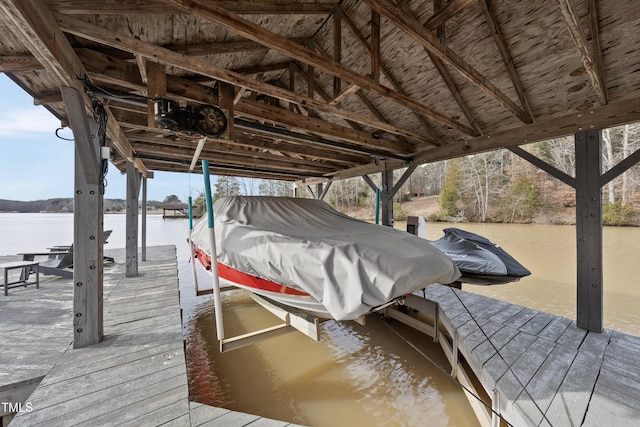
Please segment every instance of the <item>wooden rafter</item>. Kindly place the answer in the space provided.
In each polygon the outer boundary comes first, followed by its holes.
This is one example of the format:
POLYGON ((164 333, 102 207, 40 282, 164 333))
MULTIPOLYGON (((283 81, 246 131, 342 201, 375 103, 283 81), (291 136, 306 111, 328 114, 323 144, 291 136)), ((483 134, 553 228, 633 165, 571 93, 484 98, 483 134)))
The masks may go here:
MULTIPOLYGON (((84 95, 84 87, 78 79, 86 76, 86 71, 46 6, 42 1, 33 1, 7 0, 0 3, 0 15, 4 20, 13 24, 15 28, 19 28, 23 39, 27 43, 31 45, 31 51, 40 64, 53 74, 61 86, 68 86, 76 89, 84 95)), ((113 117, 111 111, 106 106, 107 120, 107 134, 117 151, 129 161, 133 161, 134 153, 126 136, 113 117)), ((141 161, 136 164, 142 174, 146 176, 146 169, 141 161)), ((90 111, 91 101, 87 96, 83 95, 86 108, 90 111)))
MULTIPOLYGON (((90 75, 97 81, 105 81, 118 86, 126 87, 133 91, 141 91, 145 89, 140 80, 135 66, 123 60, 119 60, 88 49, 80 49, 77 54, 88 63, 90 75)), ((209 87, 198 84, 183 78, 167 75, 167 92, 170 97, 181 99, 188 99, 204 103, 215 103, 213 90, 209 87)), ((368 142, 365 148, 374 148, 385 149, 383 145, 388 144, 403 153, 411 152, 411 145, 397 143, 390 140, 378 139, 372 137, 363 132, 355 133, 350 133, 350 129, 345 129, 339 132, 341 140, 348 141, 355 139, 368 142)), ((287 127, 290 121, 295 122, 295 116, 284 116, 280 109, 261 104, 260 106, 268 116, 271 123, 278 126, 287 127), (277 117, 287 118, 287 120, 275 121, 277 117)), ((297 120, 297 128, 301 131, 328 137, 328 132, 316 132, 325 128, 322 121, 313 122, 307 126, 305 120, 297 120)), ((243 106, 252 105, 250 101, 242 99, 235 106, 235 111, 238 116, 250 113, 255 117, 255 109, 245 110, 243 106)), ((322 96, 328 96, 323 93, 318 93, 322 96)), ((144 113, 138 109, 139 114, 144 113)))
POLYGON ((473 4, 477 0, 450 0, 445 6, 441 8, 432 16, 424 23, 424 27, 428 29, 432 30, 443 25, 450 19, 462 11, 469 6, 473 4))
POLYGON ((362 115, 344 110, 328 104, 287 90, 214 65, 196 58, 188 57, 150 43, 144 42, 135 38, 112 32, 66 15, 54 14, 58 23, 63 31, 97 42, 126 51, 138 54, 152 60, 157 61, 225 82, 286 101, 312 108, 330 114, 412 139, 414 134, 387 123, 381 122, 362 115))
POLYGON ((236 111, 237 115, 269 122, 273 124, 285 125, 288 128, 307 132, 311 131, 315 134, 336 139, 352 144, 358 145, 364 148, 375 148, 402 155, 408 155, 413 152, 413 145, 406 143, 382 138, 378 139, 374 138, 368 133, 351 129, 321 120, 313 117, 301 116, 284 109, 268 106, 264 104, 253 103, 249 101, 243 101, 237 105, 236 111))
POLYGON ((34 100, 34 105, 47 105, 59 103, 63 102, 62 96, 59 90, 55 92, 50 92, 34 94, 33 98, 34 100))
POLYGON ((239 35, 270 47, 311 66, 389 98, 409 108, 420 112, 443 124, 470 135, 477 134, 474 130, 416 101, 405 95, 373 82, 371 78, 359 74, 343 66, 293 42, 258 25, 243 19, 239 16, 215 4, 211 4, 202 0, 166 0, 167 2, 204 19, 223 27, 239 35))
POLYGON ((29 54, 22 55, 16 55, 0 56, 0 72, 8 72, 29 71, 36 70, 44 68, 37 59, 33 55, 29 54))
MULTIPOLYGON (((333 14, 333 61, 338 64, 341 64, 342 60, 342 13, 340 8, 337 6, 333 14)), ((333 99, 337 99, 341 91, 341 78, 334 75, 333 84, 333 99)), ((339 104, 339 101, 333 104, 339 104)))
MULTIPOLYGON (((230 165, 243 166, 254 164, 258 164, 262 169, 266 170, 271 168, 284 170, 291 169, 320 176, 335 170, 336 166, 324 166, 321 162, 310 160, 301 160, 289 157, 279 156, 264 152, 247 152, 240 150, 231 150, 220 147, 214 147, 207 144, 201 154, 201 158, 209 158, 213 159, 217 162, 230 165)), ((142 144, 134 144, 137 153, 141 155, 143 154, 152 155, 160 153, 165 156, 169 156, 176 159, 183 160, 191 160, 193 157, 193 146, 187 146, 160 144, 155 144, 146 142, 142 144)))
MULTIPOLYGON (((123 0, 78 1, 74 0, 46 0, 51 9, 61 13, 75 15, 90 14, 88 15, 99 14, 127 15, 134 14, 181 14, 181 9, 168 6, 161 0, 147 0, 143 2, 134 2, 123 0)), ((226 1, 216 0, 215 4, 238 14, 314 14, 329 15, 333 10, 335 5, 331 3, 303 3, 296 1, 270 3, 250 1, 226 1)))
POLYGON ((371 43, 370 51, 371 61, 371 74, 374 82, 379 83, 380 77, 380 62, 381 64, 380 53, 381 43, 380 36, 380 14, 373 10, 371 12, 371 29, 370 33, 371 43))
MULTIPOLYGON (((268 50, 269 48, 259 43, 247 40, 241 40, 237 41, 214 42, 194 44, 178 45, 165 45, 164 47, 179 53, 190 56, 198 56, 213 55, 233 53, 237 53, 268 50)), ((307 40, 305 39, 289 39, 302 45, 307 40)))
MULTIPOLYGON (((373 47, 369 45, 369 43, 362 34, 353 21, 343 10, 343 21, 347 26, 351 32, 361 45, 370 52, 373 52, 373 47)), ((380 69, 386 78, 392 85, 396 91, 406 95, 406 93, 398 81, 393 75, 382 59, 379 58, 380 62, 379 63, 380 69)), ((438 145, 436 141, 437 139, 433 130, 423 115, 415 111, 412 111, 415 116, 423 125, 426 130, 426 132, 430 138, 429 144, 434 145, 438 145)))
MULTIPOLYGON (((586 71, 590 78, 593 89, 600 104, 604 105, 608 104, 608 98, 606 90, 606 83, 604 76, 598 68, 596 57, 589 51, 589 45, 572 1, 570 0, 556 0, 568 30, 581 58, 586 71)), ((596 22, 596 28, 591 28, 597 33, 598 31, 596 22)))
POLYGON ((329 101, 329 104, 335 105, 339 104, 339 103, 350 95, 358 91, 360 88, 359 86, 352 84, 346 87, 346 88, 336 95, 335 94, 334 98, 329 101))
MULTIPOLYGON (((294 76, 299 75, 304 81, 308 85, 312 83, 314 87, 314 93, 321 97, 325 102, 329 103, 331 97, 315 82, 315 78, 312 82, 309 79, 308 73, 302 68, 302 65, 296 62, 292 62, 295 68, 294 70, 295 72, 294 76)), ((344 118, 344 122, 352 128, 358 130, 362 130, 362 128, 359 124, 344 118)), ((300 109, 300 114, 302 114, 301 111, 300 109)))
MULTIPOLYGON (((478 135, 482 135, 482 131, 473 114, 461 94, 457 85, 442 61, 425 48, 425 51, 434 65, 440 76, 456 101, 459 107, 472 127, 477 131, 478 135)), ((437 39, 444 48, 446 45, 446 34, 444 22, 442 19, 433 19, 434 17, 445 16, 449 18, 454 16, 453 11, 457 13, 463 10, 469 3, 464 1, 464 5, 459 2, 451 2, 441 10, 443 1, 434 1, 434 16, 425 23, 424 27, 428 30, 436 33, 437 39), (445 13, 445 9, 449 9, 445 13), (437 23, 443 22, 441 25, 437 23)), ((402 7, 408 8, 407 4, 403 2, 402 7)))
POLYGON ((594 0, 587 0, 587 4, 590 24, 592 45, 594 50, 594 57, 596 72, 602 82, 601 89, 602 90, 605 103, 609 103, 609 98, 604 69, 604 62, 602 50, 600 42, 600 37, 599 20, 597 6, 597 2, 594 0))
POLYGON ((465 78, 497 101, 526 123, 531 123, 533 119, 479 72, 452 50, 442 48, 436 37, 428 30, 421 25, 413 15, 407 13, 399 6, 390 0, 364 0, 369 6, 377 11, 413 39, 446 64, 454 68, 465 78))
POLYGON ((479 2, 493 38, 503 61, 523 109, 534 120, 533 114, 526 95, 521 81, 499 27, 494 15, 491 5, 491 0, 479 0, 479 2))
MULTIPOLYGON (((365 155, 349 154, 343 151, 324 146, 321 148, 313 146, 306 141, 302 143, 291 142, 284 139, 274 139, 273 135, 260 129, 244 127, 241 122, 236 128, 236 133, 240 136, 232 141, 215 141, 218 146, 231 148, 236 147, 243 147, 258 150, 276 152, 286 155, 298 155, 327 162, 329 164, 352 166, 368 162, 369 156, 365 155)), ((154 135, 150 132, 137 130, 128 132, 128 136, 132 141, 141 142, 172 144, 182 138, 165 133, 154 135)), ((191 143, 193 148, 195 144, 191 143)))

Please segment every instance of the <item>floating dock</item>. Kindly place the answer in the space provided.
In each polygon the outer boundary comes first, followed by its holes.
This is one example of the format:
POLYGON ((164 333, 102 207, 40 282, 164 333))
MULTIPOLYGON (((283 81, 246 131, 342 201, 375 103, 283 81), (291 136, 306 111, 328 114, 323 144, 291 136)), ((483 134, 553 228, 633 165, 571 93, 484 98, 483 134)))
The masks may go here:
POLYGON ((640 415, 640 338, 615 331, 606 330, 600 334, 577 328, 572 320, 441 285, 430 285, 423 296, 438 303, 438 320, 474 372, 489 396, 497 394, 499 411, 505 420, 513 426, 624 426, 637 425, 640 415))
POLYGON ((34 287, 12 289, 8 296, 0 298, 0 313, 3 329, 0 345, 0 402, 7 403, 1 407, 17 414, 0 413, 0 426, 31 426, 108 425, 243 426, 248 424, 266 426, 292 426, 288 423, 204 405, 189 401, 180 306, 175 246, 148 247, 147 261, 140 263, 139 276, 125 278, 125 266, 117 260, 124 260, 124 249, 104 251, 116 259, 116 263, 104 265, 104 341, 95 345, 74 350, 70 344, 73 338, 73 280, 46 276, 38 290, 34 287))

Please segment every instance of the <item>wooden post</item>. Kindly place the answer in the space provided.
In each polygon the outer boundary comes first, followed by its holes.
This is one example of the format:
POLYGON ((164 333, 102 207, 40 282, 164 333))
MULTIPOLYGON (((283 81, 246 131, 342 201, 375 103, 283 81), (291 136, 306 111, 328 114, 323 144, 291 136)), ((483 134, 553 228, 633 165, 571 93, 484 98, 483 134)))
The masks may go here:
POLYGON ((580 132, 575 135, 576 181, 576 221, 577 243, 577 327, 596 332, 602 332, 603 324, 603 284, 602 261, 602 200, 600 179, 601 171, 601 129, 580 132))
POLYGON ((225 109, 227 114, 227 130, 219 138, 224 138, 230 140, 234 140, 234 103, 235 95, 234 86, 230 84, 222 82, 218 82, 219 88, 219 104, 220 108, 225 109))
POLYGON ((375 215, 375 224, 380 224, 380 217, 381 195, 381 191, 375 183, 366 175, 361 176, 364 180, 376 194, 375 215))
POLYGON ((103 228, 103 193, 100 163, 100 140, 97 130, 97 126, 94 122, 92 126, 88 120, 82 96, 75 88, 60 87, 75 142, 74 247, 73 275, 74 289, 74 334, 73 347, 78 348, 99 343, 103 337, 103 245, 104 241, 103 228))
POLYGON ((323 183, 317 183, 316 186, 315 198, 319 200, 321 199, 321 196, 323 192, 323 183))
POLYGON ((394 216, 393 209, 393 195, 392 191, 393 187, 393 171, 390 171, 385 168, 382 172, 381 204, 382 215, 382 225, 393 227, 393 220, 394 216))
POLYGON ((142 213, 141 230, 141 260, 146 262, 146 232, 147 226, 146 222, 147 218, 147 177, 142 177, 142 204, 141 209, 142 213))
POLYGON ((393 183, 393 171, 390 171, 385 168, 382 173, 382 188, 381 192, 382 210, 382 225, 385 225, 393 227, 394 222, 393 203, 393 198, 403 185, 410 177, 417 167, 417 165, 412 165, 407 168, 395 185, 393 183))
POLYGON ((126 195, 127 199, 126 216, 126 277, 138 276, 138 259, 137 255, 138 245, 138 199, 140 188, 140 174, 136 169, 132 162, 127 162, 127 188, 126 195))
POLYGON ((166 76, 166 65, 147 60, 143 68, 146 69, 148 105, 148 128, 161 128, 161 125, 155 121, 155 115, 153 99, 157 97, 162 97, 166 96, 167 89, 166 76))

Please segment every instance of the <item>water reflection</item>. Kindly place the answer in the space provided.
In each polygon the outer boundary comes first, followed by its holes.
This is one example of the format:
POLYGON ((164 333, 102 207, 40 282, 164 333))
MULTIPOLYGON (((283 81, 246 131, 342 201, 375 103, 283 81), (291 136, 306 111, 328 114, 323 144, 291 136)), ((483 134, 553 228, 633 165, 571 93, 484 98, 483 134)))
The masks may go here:
MULTIPOLYGON (((350 322, 326 321, 321 326, 322 340, 315 342, 297 332, 224 354, 217 349, 212 300, 198 306, 187 325, 188 337, 192 337, 187 347, 192 380, 191 389, 192 398, 199 402, 310 426, 413 426, 422 425, 445 426, 475 426, 477 422, 460 389, 386 326, 380 318, 369 316, 366 327, 350 322)), ((254 303, 243 290, 225 293, 225 329, 228 336, 276 324, 279 320, 254 303)), ((432 343, 431 339, 394 322, 393 327, 397 329, 444 368, 449 366, 438 345, 432 343)))

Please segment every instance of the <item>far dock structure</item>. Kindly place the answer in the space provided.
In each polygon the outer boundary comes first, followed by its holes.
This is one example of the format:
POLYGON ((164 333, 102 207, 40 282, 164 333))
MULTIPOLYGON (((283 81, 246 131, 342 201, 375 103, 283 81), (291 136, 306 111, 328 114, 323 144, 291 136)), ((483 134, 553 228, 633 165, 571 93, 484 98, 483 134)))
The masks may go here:
POLYGON ((188 218, 188 206, 186 203, 174 202, 164 202, 156 204, 156 208, 163 210, 163 219, 178 218, 188 218))
POLYGON ((636 425, 640 419, 640 360, 637 356, 640 351, 640 338, 615 331, 605 330, 599 333, 578 328, 572 320, 441 285, 432 285, 426 288, 425 297, 438 304, 438 322, 449 337, 439 337, 453 342, 453 353, 460 351, 489 396, 493 396, 495 409, 512 426, 627 426, 636 425))

